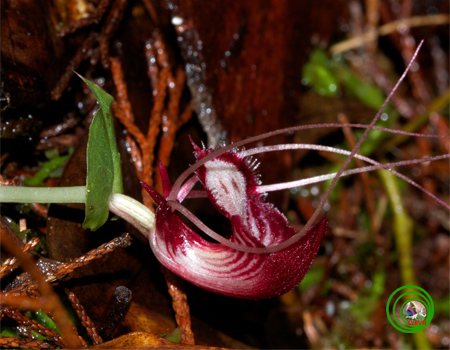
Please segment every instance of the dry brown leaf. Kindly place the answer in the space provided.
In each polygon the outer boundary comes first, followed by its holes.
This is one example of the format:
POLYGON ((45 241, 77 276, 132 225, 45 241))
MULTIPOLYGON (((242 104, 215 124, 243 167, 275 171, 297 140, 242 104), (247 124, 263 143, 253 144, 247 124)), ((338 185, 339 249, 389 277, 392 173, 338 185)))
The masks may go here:
POLYGON ((200 350, 213 349, 226 349, 224 348, 212 347, 192 345, 184 345, 172 342, 167 340, 163 338, 152 334, 141 332, 134 332, 120 337, 113 340, 96 346, 90 347, 90 349, 151 349, 155 348, 162 349, 196 349, 200 350))

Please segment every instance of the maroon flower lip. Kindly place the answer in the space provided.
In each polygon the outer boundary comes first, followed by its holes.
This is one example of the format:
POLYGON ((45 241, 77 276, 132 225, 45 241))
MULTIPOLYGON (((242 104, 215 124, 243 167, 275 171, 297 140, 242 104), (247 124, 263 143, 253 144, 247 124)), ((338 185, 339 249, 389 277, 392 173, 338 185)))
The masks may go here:
MULTIPOLYGON (((271 204, 264 201, 264 196, 256 189, 260 183, 246 159, 233 151, 227 151, 201 165, 197 170, 195 177, 204 187, 208 198, 214 207, 230 221, 233 233, 229 242, 242 246, 239 251, 224 244, 208 242, 183 223, 178 214, 173 211, 173 202, 167 200, 169 191, 168 181, 164 181, 166 198, 146 184, 142 184, 157 204, 155 228, 149 232, 150 245, 158 260, 170 270, 192 283, 210 291, 234 297, 253 299, 268 298, 280 295, 294 288, 303 278, 309 269, 316 255, 327 228, 327 222, 324 216, 318 224, 312 227, 296 242, 283 250, 263 253, 265 248, 275 246, 294 236, 296 232, 289 224, 285 216, 271 204), (260 253, 252 252, 252 248, 260 248, 260 253)), ((210 149, 201 149, 194 145, 197 161, 214 152, 210 149)), ((167 176, 163 171, 162 177, 167 180, 167 176)))
POLYGON ((357 154, 358 150, 370 131, 376 129, 419 137, 449 137, 438 135, 425 135, 386 129, 374 126, 382 112, 408 71, 423 42, 421 42, 407 68, 369 125, 351 124, 321 124, 298 126, 273 131, 248 138, 215 150, 194 146, 197 161, 178 177, 172 187, 164 168, 160 167, 164 196, 158 193, 147 184, 141 183, 158 206, 154 225, 148 226, 148 236, 152 250, 162 264, 183 278, 205 289, 229 296, 252 299, 267 298, 280 295, 295 287, 303 278, 309 269, 327 230, 326 218, 319 219, 320 212, 324 207, 331 191, 340 177, 356 173, 385 169, 406 181, 431 197, 449 210, 449 205, 421 186, 391 168, 398 166, 449 158, 449 154, 421 159, 382 164, 357 154), (261 186, 254 172, 254 166, 247 161, 246 157, 254 154, 300 148, 311 149, 347 154, 347 158, 336 173, 288 183, 261 186), (263 192, 289 188, 324 180, 332 179, 316 210, 300 232, 296 233, 287 220, 273 205, 265 202, 263 192), (320 127, 345 127, 365 128, 364 132, 351 152, 321 146, 301 144, 266 146, 239 152, 235 148, 283 133, 320 127), (229 241, 211 230, 181 204, 185 197, 207 196, 212 205, 230 222, 233 234, 229 241), (182 214, 200 229, 219 243, 208 242, 183 223, 176 211, 182 214), (352 158, 359 158, 372 165, 345 171, 352 158), (192 191, 197 181, 204 187, 204 191, 192 191))

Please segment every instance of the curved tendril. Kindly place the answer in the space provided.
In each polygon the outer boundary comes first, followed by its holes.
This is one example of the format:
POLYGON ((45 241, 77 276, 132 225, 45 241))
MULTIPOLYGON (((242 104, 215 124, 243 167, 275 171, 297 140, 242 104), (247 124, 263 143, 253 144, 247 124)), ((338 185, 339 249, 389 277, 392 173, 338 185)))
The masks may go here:
POLYGON ((176 200, 178 196, 177 194, 180 190, 184 181, 197 169, 208 161, 213 159, 233 149, 241 147, 248 144, 278 135, 283 134, 314 129, 327 128, 343 128, 348 127, 358 129, 378 130, 391 133, 405 135, 414 137, 439 138, 450 139, 450 137, 445 135, 438 135, 422 134, 409 132, 381 127, 355 123, 349 123, 345 124, 337 123, 323 123, 319 124, 312 124, 295 126, 276 130, 270 132, 255 136, 227 145, 212 152, 192 165, 181 174, 174 183, 167 200, 176 200))
MULTIPOLYGON (((287 248, 297 241, 304 233, 301 231, 284 242, 277 245, 261 248, 249 247, 236 243, 230 241, 209 228, 191 212, 179 203, 175 201, 167 202, 173 209, 178 211, 182 214, 206 234, 220 243, 232 249, 249 253, 273 253, 287 248)), ((374 165, 345 171, 340 176, 340 177, 382 169, 387 170, 424 192, 446 208, 450 210, 450 206, 418 184, 404 175, 390 168, 401 166, 417 164, 432 161, 446 159, 450 159, 450 154, 446 154, 438 156, 383 164, 366 157, 360 156, 357 157, 374 165)), ((275 191, 328 180, 334 178, 336 173, 317 176, 312 178, 284 183, 261 186, 257 187, 259 192, 275 191)), ((351 152, 338 149, 336 153, 350 154, 351 152)), ((331 148, 333 147, 322 146, 326 148, 331 148)), ((333 152, 333 150, 327 150, 333 152)), ((198 191, 199 193, 204 191, 198 191)))
MULTIPOLYGON (((343 172, 340 177, 351 175, 363 172, 373 171, 379 169, 384 169, 392 173, 398 177, 406 181, 426 194, 448 209, 450 209, 449 205, 427 190, 417 183, 400 173, 389 168, 407 165, 411 165, 450 158, 449 154, 412 160, 408 160, 382 164, 368 157, 366 157, 355 153, 354 157, 362 160, 374 165, 374 166, 355 169, 343 172)), ((238 153, 244 157, 252 156, 256 154, 276 151, 304 149, 329 152, 346 155, 351 155, 350 151, 340 149, 328 146, 307 144, 284 144, 259 147, 241 151, 238 153)), ((314 183, 325 181, 333 178, 338 173, 322 175, 306 179, 274 184, 259 186, 257 188, 260 193, 268 192, 303 186, 314 183)))
POLYGON ((378 120, 387 104, 390 100, 400 84, 401 84, 415 59, 423 43, 423 39, 418 46, 413 56, 405 70, 401 76, 377 113, 351 152, 333 179, 326 192, 322 197, 318 206, 313 214, 299 233, 279 245, 281 249, 297 242, 300 238, 313 224, 316 221, 327 201, 331 192, 342 174, 358 150, 370 131, 373 129, 374 125, 378 120))
MULTIPOLYGON (((242 146, 246 144, 276 135, 299 130, 303 130, 325 126, 323 124, 319 126, 317 124, 280 129, 260 135, 255 136, 226 146, 211 153, 195 163, 184 172, 180 176, 176 181, 167 199, 171 202, 171 206, 185 215, 195 224, 203 230, 212 234, 221 243, 238 250, 250 252, 249 250, 261 251, 265 253, 278 251, 286 248, 298 241, 303 234, 308 230, 317 219, 325 204, 332 190, 350 162, 355 156, 361 145, 366 138, 369 132, 375 128, 374 125, 378 120, 387 104, 405 77, 416 57, 423 43, 423 39, 418 46, 410 62, 379 110, 369 125, 364 127, 365 131, 340 168, 333 178, 332 182, 323 196, 316 210, 300 232, 282 243, 272 247, 262 248, 252 248, 239 245, 235 246, 236 244, 225 239, 210 229, 185 208, 173 200, 177 199, 177 194, 182 184, 189 175, 206 162, 232 149, 242 146)), ((373 167, 377 169, 386 168, 393 165, 380 165, 373 167)), ((333 127, 340 127, 349 126, 344 124, 338 125, 332 124, 333 127)), ((403 175, 396 173, 397 176, 403 177, 403 175)), ((406 180, 411 183, 411 179, 406 180)))
MULTIPOLYGON (((376 170, 383 169, 388 171, 400 178, 406 181, 413 186, 417 188, 432 198, 446 208, 450 210, 450 205, 446 203, 414 181, 402 174, 390 168, 396 167, 416 164, 445 159, 450 159, 450 154, 443 155, 413 160, 408 160, 383 164, 374 161, 370 163, 376 165, 348 170, 343 172, 340 177, 352 175, 365 172, 370 172, 376 170)), ((332 179, 337 173, 321 175, 306 179, 283 183, 260 186, 257 187, 259 193, 274 191, 303 186, 332 179)))

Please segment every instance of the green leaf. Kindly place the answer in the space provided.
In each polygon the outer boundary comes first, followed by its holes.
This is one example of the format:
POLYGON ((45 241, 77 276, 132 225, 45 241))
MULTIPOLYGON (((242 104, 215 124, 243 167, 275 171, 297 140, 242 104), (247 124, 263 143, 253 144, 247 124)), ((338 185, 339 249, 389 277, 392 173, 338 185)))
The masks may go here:
POLYGON ((73 149, 69 151, 69 154, 63 156, 59 156, 55 157, 44 163, 40 170, 31 178, 25 178, 24 183, 28 186, 38 186, 53 173, 56 169, 61 168, 64 164, 70 157, 73 152, 73 149))
POLYGON ((309 86, 317 93, 327 96, 334 96, 338 94, 339 90, 338 82, 336 77, 330 66, 330 60, 325 51, 318 49, 314 49, 310 55, 308 62, 304 65, 302 73, 302 84, 309 86))
POLYGON ((175 328, 169 335, 165 334, 161 337, 165 338, 165 339, 175 343, 180 343, 181 341, 181 332, 179 328, 175 328))
POLYGON ((31 318, 35 320, 39 323, 45 326, 49 329, 56 332, 61 335, 60 331, 53 320, 44 312, 41 310, 36 312, 32 312, 31 317, 31 318))
POLYGON ((298 286, 298 287, 301 293, 306 292, 309 288, 318 283, 322 280, 325 272, 325 270, 323 266, 313 266, 310 270, 305 276, 298 286))
POLYGON ((19 337, 20 335, 16 329, 12 327, 8 326, 4 327, 2 327, 0 335, 4 337, 19 337))
POLYGON ((113 102, 113 97, 94 84, 80 76, 80 77, 89 87, 92 91, 100 106, 99 110, 95 114, 89 130, 89 137, 87 149, 86 210, 85 208, 86 216, 83 224, 83 228, 89 228, 94 231, 101 227, 107 221, 109 214, 108 204, 110 196, 114 193, 123 193, 120 159, 120 155, 117 148, 114 130, 114 122, 111 109, 111 105, 113 102))

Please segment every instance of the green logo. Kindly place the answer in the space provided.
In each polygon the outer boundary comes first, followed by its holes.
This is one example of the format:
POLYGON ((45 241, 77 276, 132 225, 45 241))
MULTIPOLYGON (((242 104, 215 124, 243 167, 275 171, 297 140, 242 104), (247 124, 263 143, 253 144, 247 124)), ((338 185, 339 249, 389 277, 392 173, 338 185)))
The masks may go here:
POLYGON ((387 302, 386 311, 388 319, 394 328, 405 333, 416 333, 426 328, 430 323, 434 315, 434 305, 431 296, 422 288, 412 285, 408 285, 396 289, 390 296, 387 302), (390 308, 391 302, 393 303, 392 308, 390 308))

